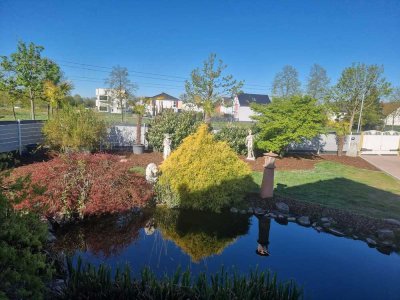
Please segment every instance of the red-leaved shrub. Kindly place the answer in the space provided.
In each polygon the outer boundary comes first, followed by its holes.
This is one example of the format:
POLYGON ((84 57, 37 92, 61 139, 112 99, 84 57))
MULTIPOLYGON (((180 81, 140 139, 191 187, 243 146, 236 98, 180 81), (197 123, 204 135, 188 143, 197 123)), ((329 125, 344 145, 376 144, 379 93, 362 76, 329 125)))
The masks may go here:
POLYGON ((130 165, 120 161, 120 157, 109 154, 93 154, 75 153, 57 157, 47 162, 36 163, 15 169, 8 181, 13 184, 20 177, 30 176, 29 186, 25 190, 27 194, 26 200, 14 206, 18 209, 38 210, 48 217, 66 218, 67 219, 92 215, 96 215, 126 211, 134 207, 142 207, 152 198, 153 194, 151 187, 142 176, 128 172, 130 165))

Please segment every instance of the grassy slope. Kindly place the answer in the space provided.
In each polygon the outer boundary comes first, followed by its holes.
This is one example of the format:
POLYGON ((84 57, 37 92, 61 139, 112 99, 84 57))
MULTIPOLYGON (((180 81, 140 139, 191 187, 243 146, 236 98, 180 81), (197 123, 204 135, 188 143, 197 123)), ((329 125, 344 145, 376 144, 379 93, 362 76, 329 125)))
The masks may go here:
MULTIPOLYGON (((288 196, 298 200, 316 203, 336 208, 351 210, 366 215, 379 218, 384 217, 388 217, 400 219, 400 182, 392 177, 380 171, 371 171, 352 167, 332 162, 322 162, 317 164, 314 170, 294 171, 276 171, 276 194, 283 196, 288 196)), ((254 172, 254 179, 259 184, 261 183, 262 173, 254 172)))

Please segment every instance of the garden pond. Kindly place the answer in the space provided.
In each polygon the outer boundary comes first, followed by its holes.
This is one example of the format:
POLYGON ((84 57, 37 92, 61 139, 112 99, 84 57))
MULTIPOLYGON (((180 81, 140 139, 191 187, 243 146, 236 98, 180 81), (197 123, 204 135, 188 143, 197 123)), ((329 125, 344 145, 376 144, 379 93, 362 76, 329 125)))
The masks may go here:
POLYGON ((83 223, 64 227, 56 232, 57 239, 54 244, 56 250, 72 256, 75 263, 79 255, 85 261, 97 265, 104 263, 114 268, 128 264, 135 273, 147 266, 160 277, 165 273, 173 273, 179 265, 184 270, 189 268, 194 276, 202 272, 211 274, 221 270, 222 265, 226 270, 246 273, 257 268, 261 270, 269 269, 276 272, 280 280, 294 279, 304 290, 305 299, 400 299, 400 253, 392 252, 384 253, 368 246, 365 242, 344 237, 339 237, 293 223, 283 225, 272 219, 262 216, 226 213, 218 214, 175 210, 158 209, 123 215, 108 216, 89 220, 83 223))

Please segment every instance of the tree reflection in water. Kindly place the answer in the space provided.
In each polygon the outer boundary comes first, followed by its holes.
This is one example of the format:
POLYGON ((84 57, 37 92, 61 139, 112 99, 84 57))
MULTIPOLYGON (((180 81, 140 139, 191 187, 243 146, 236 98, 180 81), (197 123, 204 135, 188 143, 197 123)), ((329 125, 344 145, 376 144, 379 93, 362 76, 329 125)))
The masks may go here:
POLYGON ((155 213, 155 220, 157 228, 161 233, 164 238, 172 241, 191 257, 193 262, 198 262, 203 259, 212 255, 221 254, 226 247, 234 242, 237 237, 243 235, 247 234, 249 227, 249 219, 248 215, 244 215, 227 213, 217 213, 182 210, 166 209, 158 208, 155 213))
POLYGON ((72 254, 76 251, 89 251, 98 256, 108 257, 113 255, 117 255, 134 241, 139 238, 139 233, 151 217, 151 212, 144 211, 138 214, 129 213, 125 214, 111 215, 94 218, 89 219, 78 224, 68 225, 57 232, 57 238, 54 244, 55 251, 63 251, 68 254, 72 254))

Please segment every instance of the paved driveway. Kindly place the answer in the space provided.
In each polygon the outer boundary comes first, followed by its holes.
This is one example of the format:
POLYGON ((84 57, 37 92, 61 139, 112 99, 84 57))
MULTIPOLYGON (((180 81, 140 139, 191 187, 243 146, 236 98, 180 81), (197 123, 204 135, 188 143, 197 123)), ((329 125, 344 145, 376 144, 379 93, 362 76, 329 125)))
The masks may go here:
POLYGON ((362 158, 376 167, 387 173, 400 180, 400 157, 398 156, 391 156, 371 155, 361 155, 362 158))

